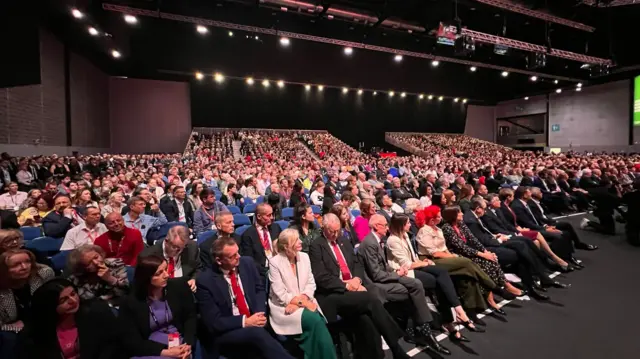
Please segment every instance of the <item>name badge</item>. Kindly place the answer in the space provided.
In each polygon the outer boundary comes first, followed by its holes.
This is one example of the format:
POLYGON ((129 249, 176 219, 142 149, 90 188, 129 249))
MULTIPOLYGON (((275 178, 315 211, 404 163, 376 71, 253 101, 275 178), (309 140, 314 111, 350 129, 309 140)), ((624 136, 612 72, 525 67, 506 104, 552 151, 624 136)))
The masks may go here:
POLYGON ((19 206, 15 206, 13 209, 15 210, 13 211, 17 211, 15 212, 19 211, 20 206, 19 208, 19 206))
POLYGON ((177 333, 169 333, 168 336, 168 348, 172 348, 175 347, 180 346, 180 335, 177 333))

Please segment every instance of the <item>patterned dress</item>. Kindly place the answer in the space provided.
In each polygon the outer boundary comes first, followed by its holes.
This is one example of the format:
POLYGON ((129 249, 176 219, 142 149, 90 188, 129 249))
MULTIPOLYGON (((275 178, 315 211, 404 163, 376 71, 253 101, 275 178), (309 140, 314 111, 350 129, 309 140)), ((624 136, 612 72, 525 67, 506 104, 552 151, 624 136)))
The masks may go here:
POLYGON ((450 251, 459 255, 470 259, 480 267, 497 285, 501 287, 505 285, 505 277, 499 263, 491 261, 476 255, 479 252, 484 252, 485 248, 475 237, 464 223, 459 223, 459 230, 464 239, 457 233, 451 225, 445 224, 442 229, 446 242, 446 246, 450 251))

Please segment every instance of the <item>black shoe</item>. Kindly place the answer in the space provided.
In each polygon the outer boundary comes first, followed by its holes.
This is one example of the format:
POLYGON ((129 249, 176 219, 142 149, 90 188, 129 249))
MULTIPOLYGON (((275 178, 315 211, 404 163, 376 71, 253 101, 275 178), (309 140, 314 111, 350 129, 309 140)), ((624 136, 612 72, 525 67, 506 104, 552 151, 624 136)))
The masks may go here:
POLYGON ((581 243, 577 243, 575 246, 576 249, 587 250, 591 251, 596 250, 599 248, 598 246, 590 244, 585 244, 587 243, 579 242, 581 243))
POLYGON ((506 300, 512 300, 516 298, 516 295, 515 295, 508 291, 503 288, 497 287, 495 288, 493 292, 501 297, 506 300))
POLYGON ((415 338, 418 345, 422 346, 427 347, 439 353, 449 355, 451 354, 450 350, 441 345, 435 338, 428 323, 425 323, 417 329, 415 338))
POLYGON ((501 315, 506 316, 507 314, 503 309, 499 308, 492 308, 492 311, 501 315))
POLYGON ((547 292, 546 288, 543 287, 540 281, 534 281, 532 285, 532 289, 542 292, 547 292))
POLYGON ((477 329, 477 325, 485 326, 487 325, 486 322, 485 322, 474 314, 470 315, 469 314, 470 321, 471 319, 476 326, 477 329))
POLYGON ((528 295, 528 291, 525 289, 521 289, 521 294, 516 297, 523 297, 528 295))
POLYGON ((545 301, 550 299, 550 297, 546 295, 539 292, 532 288, 530 288, 529 291, 529 296, 532 298, 537 299, 535 300, 545 301))
POLYGON ((457 334, 461 332, 457 331, 457 330, 453 332, 448 334, 449 339, 453 342, 470 342, 470 340, 463 335, 461 333, 459 338, 458 336, 457 338, 457 334))
POLYGON ((578 269, 581 269, 585 268, 585 267, 582 261, 577 259, 573 257, 571 257, 569 261, 570 264, 578 269))
POLYGON ((409 359, 411 358, 400 345, 398 345, 389 349, 391 350, 393 359, 409 359))
POLYGON ((554 280, 551 280, 542 284, 547 287, 561 288, 564 289, 572 287, 571 286, 571 284, 567 284, 559 282, 554 280))
POLYGON ((572 272, 576 269, 575 268, 569 264, 570 265, 564 266, 559 266, 559 271, 563 273, 567 273, 572 272))
POLYGON ((458 323, 462 325, 470 331, 475 332, 482 333, 486 331, 484 329, 479 327, 476 324, 478 324, 471 321, 467 321, 465 322, 461 321, 458 323), (473 326, 470 325, 474 324, 473 325, 473 326))

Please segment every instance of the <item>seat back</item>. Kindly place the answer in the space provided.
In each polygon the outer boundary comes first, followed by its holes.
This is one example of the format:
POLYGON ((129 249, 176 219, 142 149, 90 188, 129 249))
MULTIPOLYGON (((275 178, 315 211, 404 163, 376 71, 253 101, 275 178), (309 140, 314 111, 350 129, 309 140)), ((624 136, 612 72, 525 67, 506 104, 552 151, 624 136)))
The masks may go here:
POLYGON ((243 213, 246 214, 254 214, 256 211, 257 205, 255 204, 247 204, 244 206, 243 213))
POLYGON ((280 227, 282 231, 288 228, 289 224, 289 222, 284 220, 274 222, 280 227))
POLYGON ((236 214, 241 214, 241 211, 239 207, 234 205, 230 205, 226 207, 229 211, 230 212, 235 215, 236 214))
POLYGON ((212 236, 213 236, 217 234, 217 230, 209 230, 199 234, 197 237, 197 244, 199 244, 201 243, 212 236))
POLYGON ((251 222, 249 218, 246 214, 235 214, 237 215, 233 215, 234 222, 235 228, 246 225, 251 225, 251 222))
POLYGON ((32 240, 25 242, 25 247, 31 249, 39 251, 49 255, 53 255, 59 252, 64 239, 63 238, 43 237, 39 237, 32 240))
POLYGON ((23 233, 24 239, 25 241, 29 241, 39 237, 43 236, 42 229, 41 227, 32 227, 27 226, 23 227, 20 227, 20 231, 23 233))
POLYGON ((293 218, 294 212, 294 208, 290 207, 287 207, 282 209, 282 218, 286 219, 290 219, 293 218))
POLYGON ((322 211, 320 206, 316 205, 311 205, 311 207, 314 215, 315 214, 321 214, 322 211))
POLYGON ((247 229, 251 227, 251 225, 244 225, 235 229, 235 233, 240 236, 242 236, 242 235, 247 229))

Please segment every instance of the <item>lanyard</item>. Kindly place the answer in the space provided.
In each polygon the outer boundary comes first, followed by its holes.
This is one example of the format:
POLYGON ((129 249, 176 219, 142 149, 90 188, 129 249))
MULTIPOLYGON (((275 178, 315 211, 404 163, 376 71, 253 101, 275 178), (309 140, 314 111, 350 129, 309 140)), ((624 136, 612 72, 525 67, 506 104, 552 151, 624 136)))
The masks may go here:
MULTIPOLYGON (((94 232, 91 230, 87 228, 84 229, 86 230, 85 232, 87 236, 90 240, 90 243, 93 244, 95 240, 94 232)), ((109 244, 111 245, 111 243, 109 240, 109 244)))
MULTIPOLYGON (((125 239, 125 237, 123 236, 119 243, 119 244, 116 251, 114 252, 115 256, 117 256, 125 239)), ((113 252, 112 241, 111 237, 110 239, 109 237, 108 242, 110 252, 113 252)))
MULTIPOLYGON (((150 303, 148 303, 148 308, 152 319, 156 325, 156 330, 160 330, 166 333, 168 330, 167 328, 161 329, 161 325, 158 320, 154 312, 151 307, 150 303)), ((165 325, 169 325, 169 308, 166 300, 164 301, 165 311, 165 325)))
MULTIPOLYGON (((213 211, 214 215, 209 215, 208 210, 210 209, 208 209, 203 206, 202 205, 202 210, 211 220, 213 222, 215 218, 215 210, 213 211)), ((215 208, 210 208, 213 209, 215 208)))

